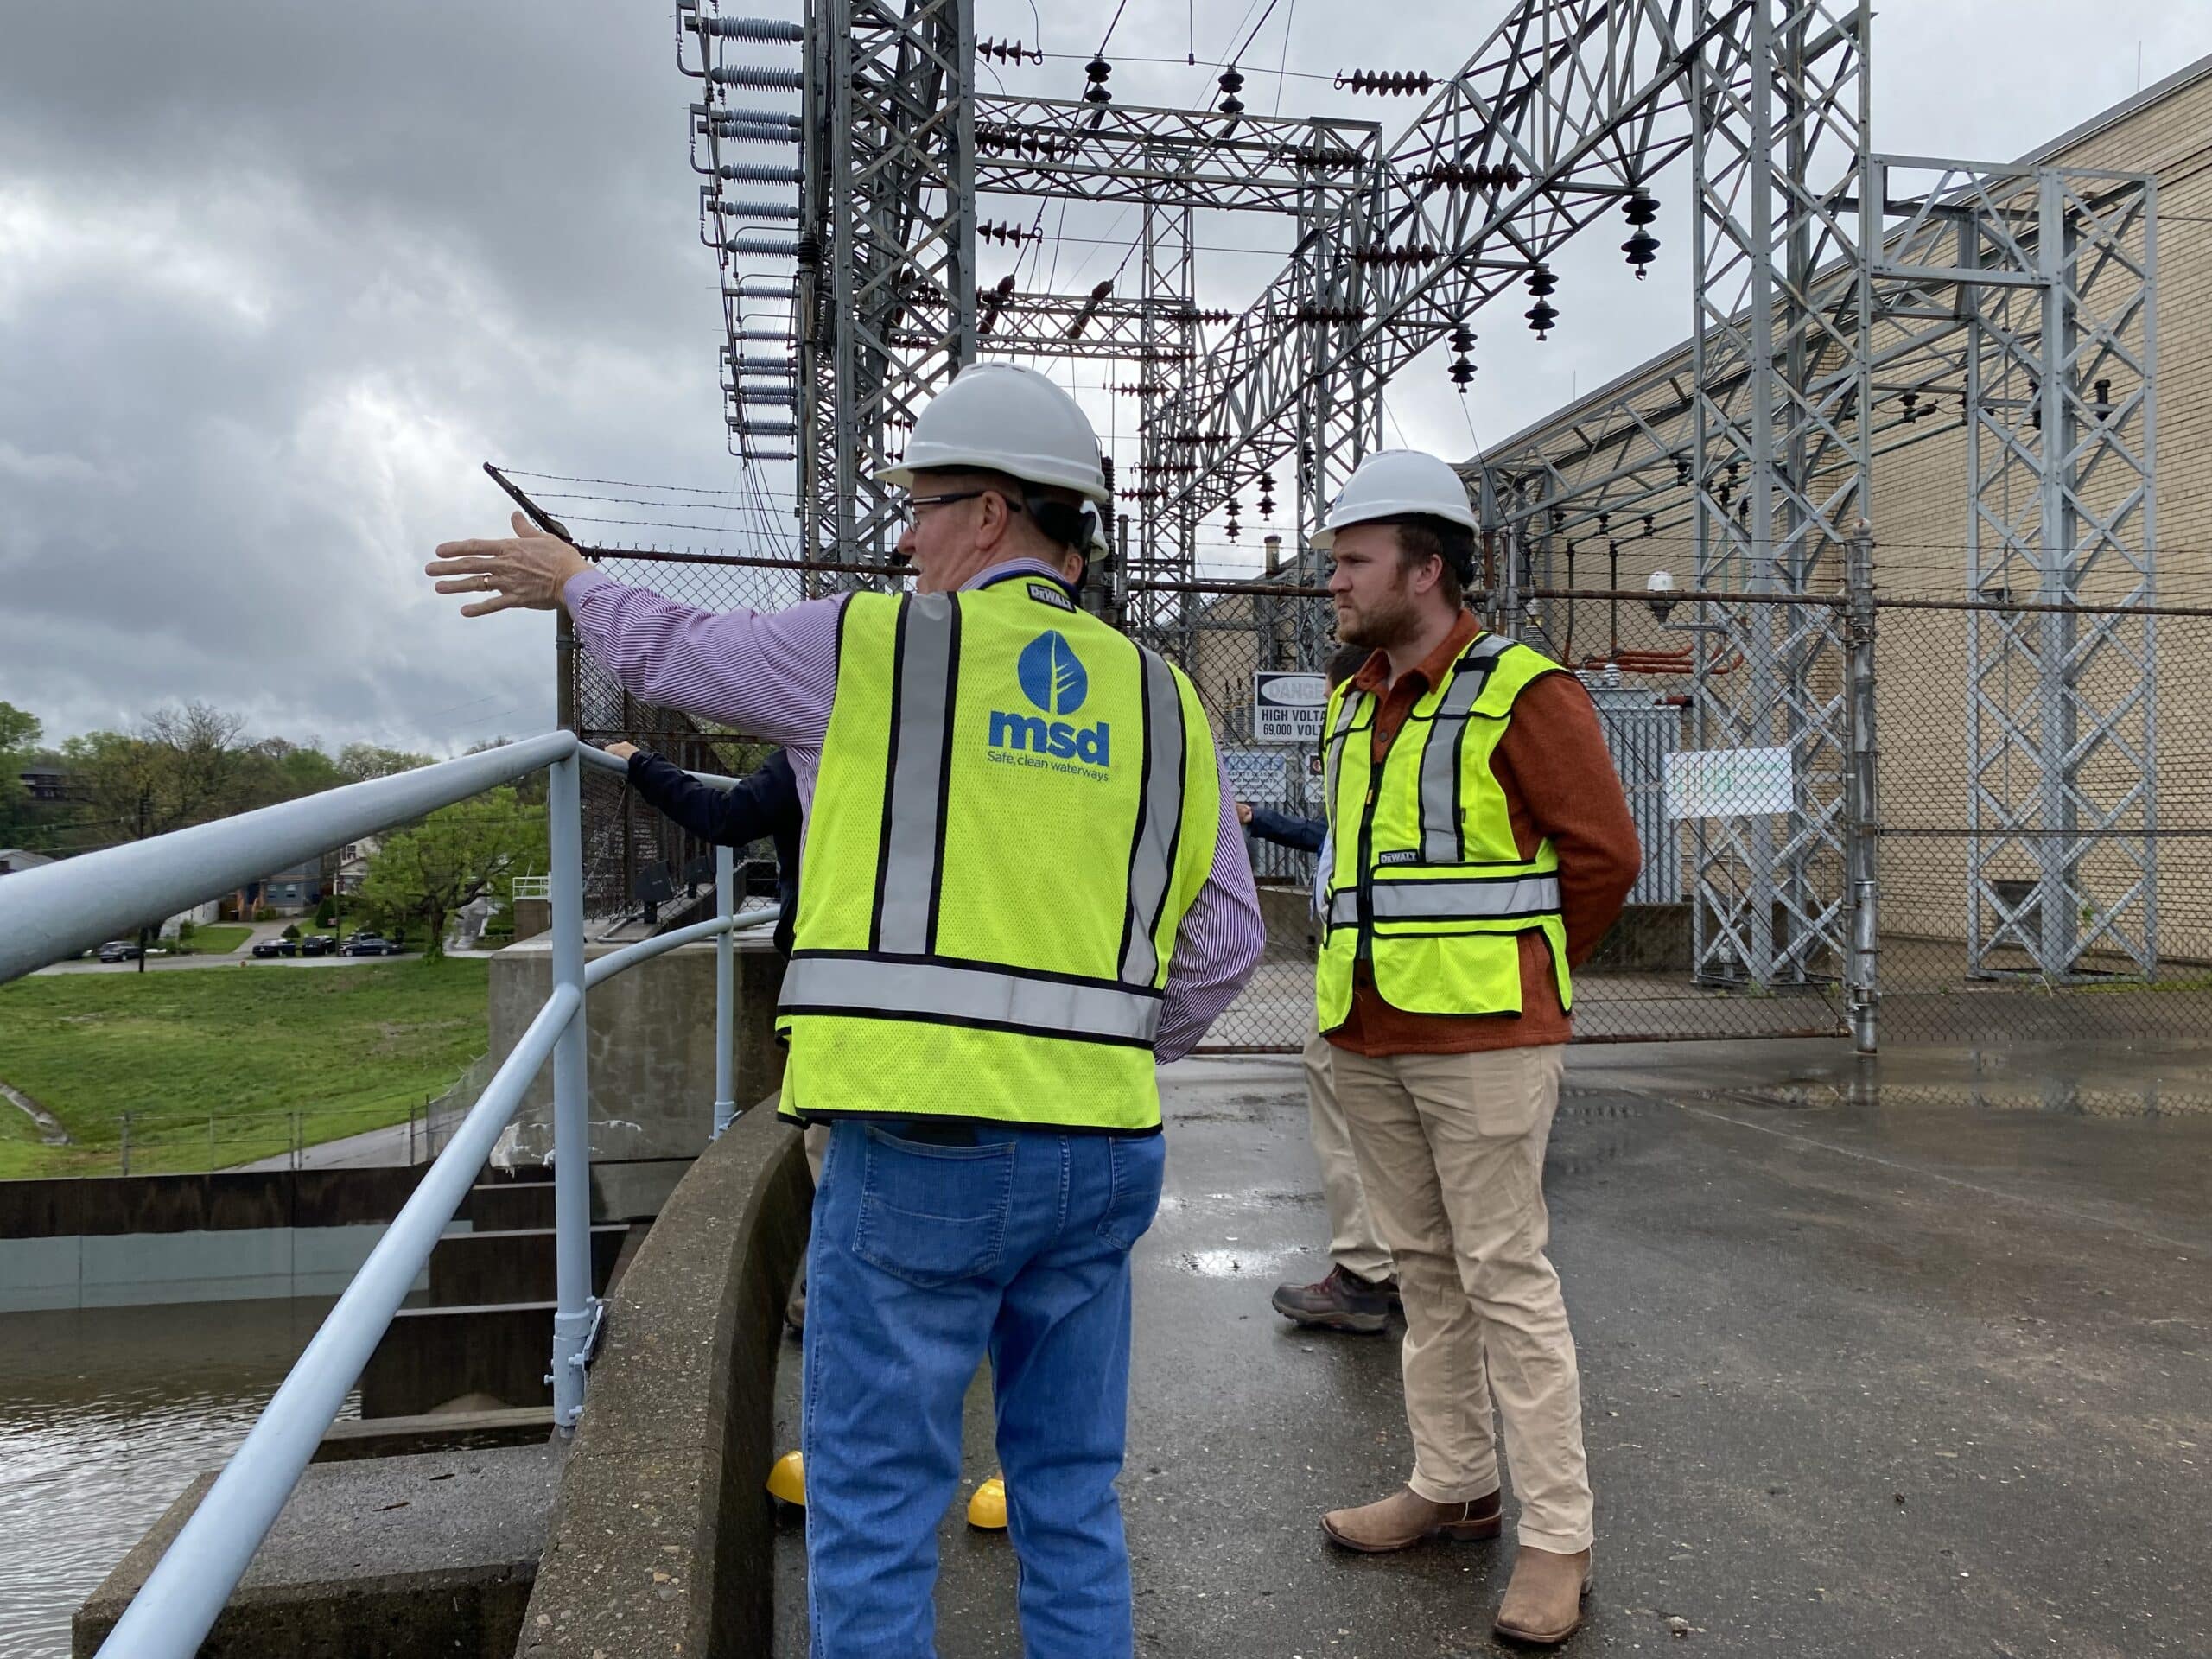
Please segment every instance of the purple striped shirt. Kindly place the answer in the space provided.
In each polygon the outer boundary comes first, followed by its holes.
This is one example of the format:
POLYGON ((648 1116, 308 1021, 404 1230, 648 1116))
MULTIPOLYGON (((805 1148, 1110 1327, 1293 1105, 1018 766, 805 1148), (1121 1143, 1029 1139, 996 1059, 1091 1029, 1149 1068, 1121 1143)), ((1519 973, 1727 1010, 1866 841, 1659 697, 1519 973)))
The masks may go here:
MULTIPOLYGON (((844 594, 807 601, 779 612, 702 612, 619 583, 594 569, 570 579, 563 595, 579 636, 598 662, 637 699, 734 726, 747 734, 782 744, 792 761, 804 813, 809 815, 837 680, 837 620, 844 594)), ((1180 1058, 1192 1048, 1248 981, 1262 954, 1265 938, 1249 859, 1225 776, 1221 785, 1221 819, 1211 873, 1180 924, 1169 968, 1154 1051, 1161 1063, 1180 1058)), ((1054 575, 1041 561, 1019 560, 992 568, 964 585, 971 588, 1019 569, 1054 575)))

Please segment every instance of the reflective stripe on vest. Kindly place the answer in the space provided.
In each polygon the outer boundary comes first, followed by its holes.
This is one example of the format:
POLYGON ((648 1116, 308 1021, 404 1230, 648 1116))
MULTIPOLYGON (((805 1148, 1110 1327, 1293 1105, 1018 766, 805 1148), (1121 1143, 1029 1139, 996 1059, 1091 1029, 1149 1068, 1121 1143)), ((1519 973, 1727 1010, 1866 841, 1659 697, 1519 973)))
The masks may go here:
POLYGON ((1521 691, 1538 678, 1563 671, 1537 652, 1495 634, 1478 635, 1437 686, 1421 696, 1378 762, 1373 751, 1380 699, 1347 684, 1330 708, 1325 772, 1334 855, 1316 982, 1317 1015, 1325 1032, 1349 1019, 1355 984, 1364 973, 1386 1004, 1410 1013, 1463 1016, 1517 1014, 1522 1003, 1520 935, 1540 933, 1548 944, 1561 1007, 1571 1007, 1558 855, 1548 838, 1524 859, 1512 831, 1510 804, 1491 766, 1521 691))
POLYGON ((1090 982, 1051 979, 989 968, 930 961, 899 961, 828 953, 793 957, 785 972, 781 999, 785 1011, 915 1017, 931 1020, 1036 1035, 1074 1037, 1090 1041, 1151 1046, 1162 1003, 1158 992, 1090 982))
POLYGON ((1166 662, 1151 650, 1142 652, 1146 745, 1139 827, 1131 856, 1120 976, 1125 984, 1152 986, 1160 969, 1154 935, 1171 886, 1176 844, 1181 824, 1185 736, 1180 696, 1166 662))
MULTIPOLYGON (((1484 922, 1533 918, 1558 913, 1562 899, 1557 875, 1516 875, 1500 878, 1378 881, 1373 887, 1373 912, 1376 922, 1484 922)), ((1342 892, 1332 898, 1330 925, 1339 927, 1357 925, 1357 893, 1342 892)))
POLYGON ((839 616, 839 680, 808 828, 796 945, 783 982, 778 1025, 790 1043, 781 1111, 805 1118, 897 1114, 1134 1133, 1159 1127, 1154 1053, 1175 931, 1212 864, 1221 805, 1217 758, 1192 688, 1178 670, 1093 619, 1051 603, 1023 576, 956 595, 854 595, 839 616))
MULTIPOLYGON (((950 782, 949 712, 954 704, 960 632, 959 607, 950 594, 929 594, 906 599, 897 626, 892 717, 893 734, 871 942, 874 950, 888 957, 925 957, 934 950, 937 909, 945 849, 944 830, 950 782)), ((1142 652, 1145 722, 1140 823, 1129 861, 1119 978, 1124 985, 1151 988, 1160 969, 1153 937, 1170 890, 1183 808, 1185 715, 1172 671, 1156 652, 1142 652)), ((782 1001, 793 1007, 791 978, 787 976, 782 1001)), ((931 1007, 926 1001, 906 1005, 918 1010, 931 1007)), ((1085 1034, 1081 1026, 1069 1026, 1070 1035, 1085 1034)))
POLYGON ((911 597, 902 607, 897 626, 892 709, 893 741, 872 934, 873 948, 887 953, 922 955, 932 949, 935 906, 943 855, 942 827, 950 785, 947 713, 953 701, 959 636, 959 607, 950 594, 911 597))
POLYGON ((1491 669, 1511 641, 1500 635, 1484 635, 1465 654, 1433 718, 1422 755, 1420 788, 1423 858, 1432 864, 1457 864, 1465 857, 1459 800, 1463 742, 1473 706, 1487 683, 1491 669))

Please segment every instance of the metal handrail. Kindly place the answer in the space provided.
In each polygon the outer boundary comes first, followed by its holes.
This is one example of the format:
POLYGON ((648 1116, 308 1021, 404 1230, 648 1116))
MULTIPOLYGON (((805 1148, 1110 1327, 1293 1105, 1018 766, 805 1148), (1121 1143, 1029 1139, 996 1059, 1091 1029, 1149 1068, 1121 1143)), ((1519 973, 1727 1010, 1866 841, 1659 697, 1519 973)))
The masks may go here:
MULTIPOLYGON (((553 986, 546 1001, 318 1330, 241 1445, 145 1581, 99 1651, 108 1659, 185 1659, 200 1646, 541 1067, 554 1060, 556 1294, 552 1373, 556 1425, 571 1432, 582 1407, 584 1375, 601 1308, 590 1281, 588 1107, 584 1063, 586 989, 652 957, 709 936, 717 938, 716 1094, 713 1133, 719 1135, 733 1115, 734 933, 776 919, 775 908, 737 915, 733 849, 717 849, 717 914, 713 919, 630 945, 587 966, 583 957, 580 775, 584 765, 622 771, 624 763, 559 730, 472 755, 22 872, 0 884, 0 984, 160 915, 543 768, 548 770, 553 986)), ((695 772, 703 781, 727 788, 736 780, 695 772)))
POLYGON ((392 776, 366 781, 18 873, 0 885, 0 984, 133 928, 149 918, 171 915, 347 842, 372 835, 573 757, 579 745, 572 734, 562 730, 392 776))

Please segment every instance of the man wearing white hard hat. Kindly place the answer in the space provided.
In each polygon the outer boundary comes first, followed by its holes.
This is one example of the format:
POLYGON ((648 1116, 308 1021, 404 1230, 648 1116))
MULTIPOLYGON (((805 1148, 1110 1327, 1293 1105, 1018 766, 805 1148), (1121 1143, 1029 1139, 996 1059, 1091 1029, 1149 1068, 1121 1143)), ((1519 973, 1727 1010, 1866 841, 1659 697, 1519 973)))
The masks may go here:
POLYGON ((936 1531, 958 1484, 963 1398, 981 1360, 992 1363, 1025 1652, 1039 1659, 1115 1659, 1134 1649, 1131 1584, 1116 1489, 1125 1443, 1132 1247, 1153 1221, 1164 1166, 1154 1062, 1186 1053, 1250 975, 1264 940, 1255 893, 1207 723, 1187 677, 1074 602, 1108 497, 1096 435, 1072 397, 1033 370, 971 365, 918 415, 901 463, 878 476, 910 492, 902 541, 917 591, 824 597, 774 614, 700 613, 607 580, 565 544, 542 536, 440 548, 440 590, 494 594, 465 611, 566 605, 585 645, 632 693, 785 745, 805 804, 798 918, 778 1020, 790 1046, 780 1110, 831 1129, 809 1243, 803 1407, 811 1649, 817 1659, 932 1653, 936 1531))
POLYGON ((1615 919, 1640 865, 1632 820, 1587 694, 1573 675, 1531 648, 1484 632, 1462 601, 1474 577, 1477 523, 1460 479, 1435 456, 1397 450, 1369 456, 1346 481, 1314 543, 1332 552, 1338 637, 1372 653, 1329 702, 1324 756, 1332 850, 1317 976, 1317 1013, 1371 1214, 1398 1273, 1407 1326, 1402 1364, 1415 1462, 1406 1484, 1388 1497, 1324 1516, 1328 1538, 1356 1552, 1386 1553, 1427 1541, 1495 1539, 1503 1526, 1494 1400, 1520 1505, 1516 1563, 1494 1624, 1498 1635, 1541 1644, 1563 1641, 1578 1628, 1590 1573, 1592 1522, 1575 1351, 1548 1243, 1541 1171, 1571 1027, 1572 972, 1615 919))

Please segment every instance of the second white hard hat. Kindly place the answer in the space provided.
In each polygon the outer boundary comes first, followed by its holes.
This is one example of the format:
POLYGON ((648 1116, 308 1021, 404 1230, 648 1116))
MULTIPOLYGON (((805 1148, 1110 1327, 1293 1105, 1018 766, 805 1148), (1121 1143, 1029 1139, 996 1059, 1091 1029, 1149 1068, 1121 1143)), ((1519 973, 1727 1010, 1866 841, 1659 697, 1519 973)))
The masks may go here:
POLYGON ((1011 364, 982 360, 969 365, 920 411, 900 462, 875 474, 877 481, 912 490, 916 473, 935 469, 980 469, 1002 473, 1028 483, 1073 490, 1090 501, 1104 504, 1109 498, 1094 428, 1071 395, 1040 372, 1011 364))
POLYGON ((1330 505, 1324 526, 1310 537, 1310 545, 1325 550, 1332 545, 1336 531, 1363 523, 1416 516, 1435 517, 1474 531, 1480 529, 1464 483, 1446 461, 1425 452, 1401 449, 1375 452, 1359 463, 1330 505))

